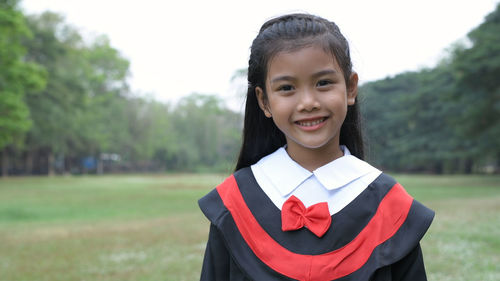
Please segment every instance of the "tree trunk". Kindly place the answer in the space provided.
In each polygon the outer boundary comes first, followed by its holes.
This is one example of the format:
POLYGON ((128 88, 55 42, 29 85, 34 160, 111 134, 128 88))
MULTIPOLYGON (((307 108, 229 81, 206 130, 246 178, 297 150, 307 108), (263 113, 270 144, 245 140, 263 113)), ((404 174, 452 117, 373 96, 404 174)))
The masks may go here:
POLYGON ((472 172, 473 164, 473 160, 469 158, 467 158, 465 159, 464 168, 464 173, 467 174, 471 174, 472 172))
POLYGON ((497 155, 497 157, 495 163, 495 173, 500 173, 500 151, 497 155))
POLYGON ((57 160, 62 162, 58 164, 58 173, 63 174, 64 174, 65 170, 65 164, 66 158, 64 154, 62 154, 58 157, 60 157, 60 160, 57 160))
POLYGON ((50 150, 49 150, 47 159, 48 158, 47 162, 48 166, 48 174, 49 176, 53 176, 55 174, 54 169, 54 153, 50 150))
POLYGON ((96 169, 96 173, 99 175, 102 175, 103 173, 103 163, 100 153, 98 153, 96 165, 97 165, 96 169))
POLYGON ((33 154, 35 153, 31 149, 27 151, 26 160, 26 164, 25 162, 26 168, 26 172, 28 175, 32 175, 33 171, 33 165, 34 159, 33 154))
POLYGON ((7 151, 7 147, 5 147, 2 152, 2 177, 8 177, 8 172, 9 164, 7 151))
POLYGON ((443 172, 444 166, 442 161, 438 161, 435 165, 434 171, 436 172, 434 173, 440 175, 443 174, 443 172))
POLYGON ((67 175, 71 174, 72 166, 72 161, 71 157, 66 157, 64 162, 65 162, 64 166, 63 167, 65 176, 66 175, 67 175))

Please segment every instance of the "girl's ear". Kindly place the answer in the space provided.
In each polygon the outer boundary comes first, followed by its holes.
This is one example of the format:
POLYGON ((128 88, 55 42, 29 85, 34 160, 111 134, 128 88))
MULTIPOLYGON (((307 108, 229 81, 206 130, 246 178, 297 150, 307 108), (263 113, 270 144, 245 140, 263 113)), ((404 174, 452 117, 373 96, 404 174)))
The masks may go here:
POLYGON ((268 106, 267 100, 262 89, 263 88, 261 88, 257 86, 255 89, 255 93, 258 101, 259 106, 264 113, 267 118, 271 118, 272 116, 268 106))
POLYGON ((356 72, 353 72, 350 77, 349 80, 349 84, 347 90, 347 101, 348 105, 354 105, 358 92, 358 76, 356 72))

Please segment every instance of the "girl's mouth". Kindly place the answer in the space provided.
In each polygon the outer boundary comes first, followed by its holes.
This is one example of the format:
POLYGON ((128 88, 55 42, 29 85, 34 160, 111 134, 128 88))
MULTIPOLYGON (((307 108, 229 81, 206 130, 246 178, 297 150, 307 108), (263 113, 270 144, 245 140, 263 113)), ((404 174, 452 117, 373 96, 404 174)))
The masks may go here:
POLYGON ((327 117, 321 117, 321 118, 305 120, 299 120, 294 122, 302 129, 307 131, 311 131, 316 130, 320 128, 325 124, 325 119, 326 121, 327 117))

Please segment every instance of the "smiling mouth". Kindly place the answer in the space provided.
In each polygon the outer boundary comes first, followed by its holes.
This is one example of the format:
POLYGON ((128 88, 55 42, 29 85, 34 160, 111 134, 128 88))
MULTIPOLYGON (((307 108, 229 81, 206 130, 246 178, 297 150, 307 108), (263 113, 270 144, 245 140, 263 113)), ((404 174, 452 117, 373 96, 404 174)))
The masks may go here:
POLYGON ((315 126, 322 123, 323 122, 328 118, 325 117, 314 120, 302 121, 296 121, 295 123, 301 126, 306 127, 310 127, 315 126))

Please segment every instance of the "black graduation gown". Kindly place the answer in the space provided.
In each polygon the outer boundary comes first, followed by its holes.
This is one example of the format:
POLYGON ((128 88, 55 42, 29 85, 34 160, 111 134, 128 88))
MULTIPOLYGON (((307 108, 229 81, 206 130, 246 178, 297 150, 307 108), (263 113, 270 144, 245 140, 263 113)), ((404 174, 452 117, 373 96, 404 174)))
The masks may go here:
POLYGON ((432 222, 434 212, 411 198, 395 180, 386 174, 382 174, 348 205, 339 212, 333 215, 330 229, 320 238, 305 228, 285 232, 281 230, 281 213, 258 185, 250 168, 245 168, 236 172, 223 183, 199 200, 200 208, 211 223, 201 276, 201 280, 231 281, 246 280, 357 280, 409 280, 413 281, 426 280, 423 258, 419 242, 432 222))

